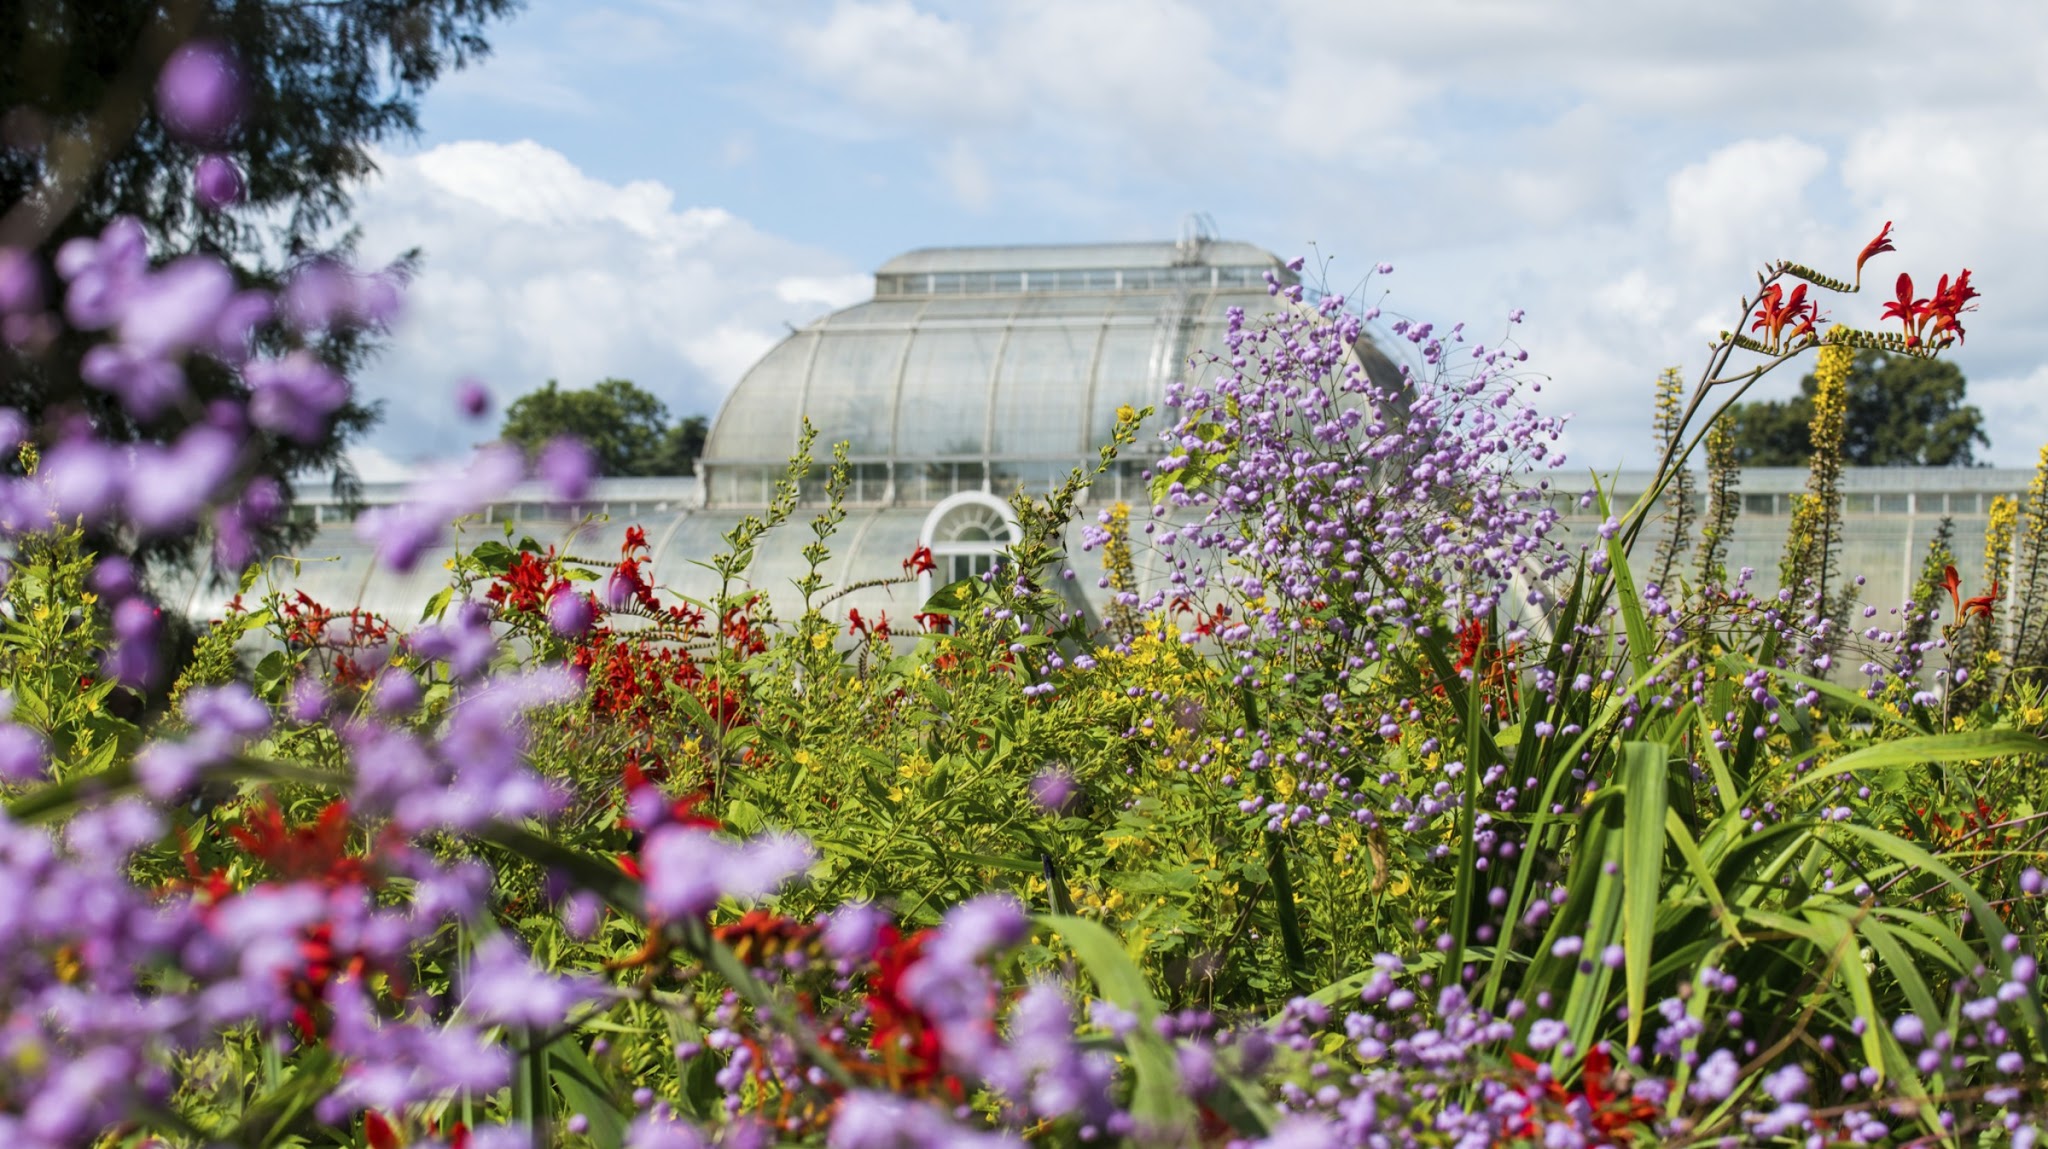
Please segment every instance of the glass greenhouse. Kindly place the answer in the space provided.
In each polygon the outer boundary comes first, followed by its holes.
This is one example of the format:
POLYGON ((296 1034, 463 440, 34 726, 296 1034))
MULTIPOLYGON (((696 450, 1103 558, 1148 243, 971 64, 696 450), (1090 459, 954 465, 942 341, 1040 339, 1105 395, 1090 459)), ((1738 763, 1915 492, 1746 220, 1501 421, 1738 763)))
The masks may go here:
MULTIPOLYGON (((847 442, 853 482, 824 574, 840 587, 894 579, 915 547, 930 546, 940 568, 917 587, 869 585, 835 601, 834 613, 890 614, 904 630, 934 584, 988 571, 1017 530, 1005 498, 1017 488, 1042 493, 1077 467, 1092 466, 1121 405, 1161 407, 1166 386, 1198 351, 1221 347, 1230 308, 1258 315, 1289 304, 1268 294, 1265 275, 1295 282, 1276 255, 1247 244, 1192 237, 1181 242, 925 249, 895 257, 876 271, 874 297, 795 330, 744 374, 717 415, 695 478, 606 480, 578 505, 557 504, 536 486, 519 490, 462 528, 457 544, 521 536, 599 561, 614 560, 629 525, 645 529, 658 577, 678 593, 705 600, 718 592, 705 566, 740 519, 764 508, 808 417, 817 430, 816 458, 829 461, 834 442, 847 442)), ((1971 570, 1980 563, 1989 499, 2024 492, 2030 472, 1987 468, 1896 468, 1846 471, 1844 571, 1868 578, 1863 601, 1887 608, 1902 600, 1941 517, 1955 519, 1955 551, 1971 570)), ((337 500, 308 493, 293 512, 320 530, 295 561, 273 565, 270 576, 337 610, 356 606, 410 622, 448 578, 431 558, 407 576, 376 570, 337 500)), ((1744 507, 1728 557, 1728 568, 1754 567, 1759 588, 1772 589, 1792 496, 1804 488, 1803 469, 1758 469, 1742 475, 1744 507)), ((751 580, 786 618, 801 608, 793 582, 803 574, 808 512, 761 544, 751 580)), ((1158 455, 1156 415, 1135 446, 1087 496, 1092 506, 1145 501, 1143 471, 1158 455)), ((1077 524, 1069 541, 1078 576, 1068 584, 1076 604, 1098 614, 1106 604, 1097 557, 1079 552, 1077 524)), ((1570 528, 1591 537, 1595 520, 1578 506, 1578 488, 1560 475, 1552 479, 1570 528)), ((1359 345, 1364 368, 1382 383, 1399 378, 1393 363, 1369 344, 1359 345)), ((191 587, 182 606, 195 615, 216 613, 224 595, 191 587)), ((1617 487, 1624 505, 1648 484, 1648 475, 1623 473, 1617 487)), ((816 504, 824 486, 822 461, 806 483, 806 502, 816 504)), ((367 489, 368 505, 398 500, 402 487, 367 489)), ((1141 590, 1164 572, 1146 569, 1146 549, 1137 550, 1141 590)), ((1637 548, 1647 569, 1654 532, 1637 548)))

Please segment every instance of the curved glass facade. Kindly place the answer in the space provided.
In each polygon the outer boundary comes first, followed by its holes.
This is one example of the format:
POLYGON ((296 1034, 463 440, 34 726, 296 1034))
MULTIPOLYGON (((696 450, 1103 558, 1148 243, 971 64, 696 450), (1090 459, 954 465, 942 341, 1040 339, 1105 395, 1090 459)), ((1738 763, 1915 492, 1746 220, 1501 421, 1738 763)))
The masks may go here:
MULTIPOLYGON (((859 480, 853 502, 871 505, 930 505, 962 491, 1042 490, 1096 455, 1123 404, 1160 406, 1168 382, 1184 374, 1190 354, 1221 345, 1231 307, 1256 316, 1283 305, 1267 292, 1266 275, 1295 281, 1276 256, 1247 244, 1213 241, 1172 243, 924 250, 897 257, 877 272, 876 298, 827 316, 786 338, 741 379, 714 423, 700 465, 710 508, 759 506, 795 449, 804 416, 819 432, 814 457, 828 458, 832 444, 846 440, 859 480)), ((1134 456, 1140 462, 1156 445, 1141 437, 1134 456)), ((1370 369, 1392 368, 1374 352, 1370 369)))

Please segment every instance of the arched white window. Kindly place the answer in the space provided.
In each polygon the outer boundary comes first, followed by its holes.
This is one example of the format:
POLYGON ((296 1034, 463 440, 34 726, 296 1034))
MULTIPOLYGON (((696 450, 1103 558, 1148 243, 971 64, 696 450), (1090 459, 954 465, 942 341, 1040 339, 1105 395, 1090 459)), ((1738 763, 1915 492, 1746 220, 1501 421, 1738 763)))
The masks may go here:
POLYGON ((1021 539, 1021 530, 1008 504, 988 494, 970 491, 952 495, 936 505, 926 519, 920 534, 920 545, 930 548, 937 569, 920 576, 920 595, 928 599, 934 588, 990 572, 1000 562, 1001 552, 1021 539))

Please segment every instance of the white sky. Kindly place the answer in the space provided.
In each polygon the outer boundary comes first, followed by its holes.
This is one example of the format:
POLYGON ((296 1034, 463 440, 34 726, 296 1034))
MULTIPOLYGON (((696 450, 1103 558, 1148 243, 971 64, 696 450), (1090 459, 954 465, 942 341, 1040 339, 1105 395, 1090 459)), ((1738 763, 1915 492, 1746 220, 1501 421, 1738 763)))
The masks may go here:
MULTIPOLYGON (((1341 291, 1379 260, 1395 263, 1386 309, 1496 338, 1511 308, 1528 312, 1516 335, 1549 380, 1538 403, 1575 416, 1568 446, 1580 467, 1647 463, 1651 380, 1674 363, 1692 373, 1762 260, 1787 257, 1844 275, 1862 243, 1891 218, 1900 251, 1871 264, 1876 291, 1826 304, 1836 319, 1871 327, 1900 270, 1923 284, 1967 265, 1984 294, 1958 361, 1989 418, 1991 462, 2030 465, 2048 430, 2048 6, 2033 0, 1813 0, 1797 5, 1671 3, 1664 0, 1272 0, 1262 5, 1184 0, 611 0, 532 0, 529 12, 497 30, 493 59, 445 82, 425 102, 422 138, 383 157, 384 175, 359 195, 366 257, 424 248, 409 324, 360 383, 389 413, 361 458, 367 473, 455 451, 490 433, 454 415, 454 383, 466 374, 487 380, 502 403, 550 378, 578 387, 612 374, 640 381, 681 412, 711 412, 751 360, 796 324, 867 295, 869 270, 897 252, 927 245, 1172 238, 1187 212, 1209 212, 1224 236, 1330 261, 1329 284, 1341 291)), ((1791 394, 1798 374, 1784 372, 1758 394, 1791 394)))

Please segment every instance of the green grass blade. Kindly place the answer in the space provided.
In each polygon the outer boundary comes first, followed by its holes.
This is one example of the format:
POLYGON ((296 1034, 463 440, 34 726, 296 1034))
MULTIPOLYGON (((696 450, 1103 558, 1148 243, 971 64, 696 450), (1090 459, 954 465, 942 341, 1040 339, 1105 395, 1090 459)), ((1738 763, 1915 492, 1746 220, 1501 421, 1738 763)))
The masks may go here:
POLYGON ((1902 766, 2020 756, 2048 757, 2048 741, 2017 730, 1995 729, 1962 731, 1889 740, 1854 751, 1810 772, 1786 789, 1790 792, 1824 783, 1843 781, 1859 774, 1902 766))
POLYGON ((1623 747, 1624 823, 1621 836, 1623 903, 1623 938, 1628 1009, 1627 1046, 1634 1047, 1638 1042, 1647 1000, 1648 977, 1662 886, 1666 815, 1671 812, 1668 800, 1668 750, 1661 742, 1631 741, 1623 747))

